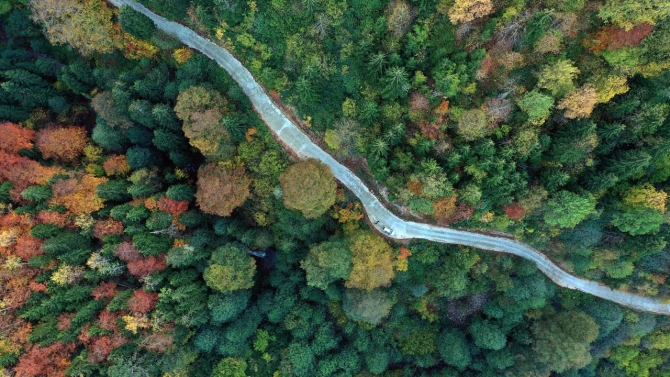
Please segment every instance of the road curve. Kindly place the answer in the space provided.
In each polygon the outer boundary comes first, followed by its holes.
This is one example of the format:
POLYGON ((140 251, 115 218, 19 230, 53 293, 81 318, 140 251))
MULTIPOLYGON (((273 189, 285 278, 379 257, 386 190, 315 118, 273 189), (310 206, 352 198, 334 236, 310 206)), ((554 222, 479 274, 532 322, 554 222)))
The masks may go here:
POLYGON ((534 248, 514 240, 408 221, 399 218, 388 210, 383 205, 357 176, 310 140, 299 128, 277 108, 251 74, 240 62, 225 49, 200 36, 190 29, 155 14, 142 5, 128 0, 107 0, 117 7, 127 5, 150 18, 159 29, 180 39, 182 43, 201 52, 224 68, 240 86, 261 118, 286 146, 302 157, 318 159, 330 167, 335 177, 352 191, 361 201, 369 217, 379 220, 377 227, 389 227, 395 231, 393 238, 401 239, 418 238, 437 242, 469 246, 485 250, 507 253, 519 256, 534 262, 542 272, 559 286, 584 292, 636 310, 665 315, 670 315, 670 300, 647 297, 627 292, 612 289, 600 283, 573 276, 556 265, 548 258, 534 248))

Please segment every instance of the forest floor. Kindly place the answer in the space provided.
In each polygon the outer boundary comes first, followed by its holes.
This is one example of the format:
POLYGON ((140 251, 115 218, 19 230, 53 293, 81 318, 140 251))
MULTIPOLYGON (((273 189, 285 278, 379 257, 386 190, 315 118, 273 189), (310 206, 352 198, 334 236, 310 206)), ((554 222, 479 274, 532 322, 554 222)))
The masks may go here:
POLYGON ((601 283, 573 276, 558 266, 538 250, 512 239, 403 220, 388 210, 359 177, 316 144, 295 125, 273 102, 247 69, 228 51, 180 24, 169 21, 155 14, 140 4, 127 0, 107 0, 117 7, 124 5, 129 6, 153 20, 158 28, 180 39, 182 43, 201 52, 224 68, 239 85, 250 100, 255 110, 264 122, 283 144, 299 157, 317 159, 329 166, 337 179, 354 193, 362 203, 368 216, 380 222, 370 224, 381 232, 386 227, 394 231, 390 237, 396 239, 408 239, 417 238, 443 243, 463 245, 485 250, 513 254, 534 262, 542 272, 559 286, 584 292, 637 310, 666 315, 670 315, 670 300, 643 296, 610 288, 601 283))

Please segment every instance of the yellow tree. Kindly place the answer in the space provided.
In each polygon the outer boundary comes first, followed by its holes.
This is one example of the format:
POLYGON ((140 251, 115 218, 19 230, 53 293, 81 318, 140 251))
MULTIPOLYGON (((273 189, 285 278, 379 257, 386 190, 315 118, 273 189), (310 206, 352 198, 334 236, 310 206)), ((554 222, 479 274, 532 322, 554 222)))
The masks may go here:
POLYGON ((243 204, 249 195, 249 187, 252 181, 245 175, 245 170, 243 166, 233 169, 213 164, 209 164, 200 168, 198 172, 197 190, 195 195, 197 205, 205 212, 221 216, 229 216, 235 208, 243 204))
POLYGON ((348 288, 352 288, 370 291, 376 288, 390 285, 391 281, 395 275, 394 269, 395 265, 391 247, 380 237, 370 232, 360 231, 351 236, 349 240, 349 246, 352 256, 352 269, 345 285, 348 288))
POLYGON ((584 86, 571 92, 558 103, 557 109, 565 110, 564 117, 571 119, 582 118, 586 118, 590 116, 598 100, 598 94, 594 86, 590 84, 585 84, 584 86))
MULTIPOLYGON (((452 7, 447 12, 450 21, 454 24, 466 23, 487 15, 493 13, 494 9, 491 0, 456 0, 452 7)), ((437 8, 441 10, 447 7, 443 5, 437 8)), ((445 0, 441 3, 447 3, 445 0)))
POLYGON ((292 209, 301 211, 306 218, 315 218, 323 214, 335 203, 336 197, 336 184, 331 171, 328 166, 314 159, 310 159, 296 163, 289 167, 281 174, 279 178, 283 194, 283 200, 286 207, 292 209))
POLYGON ((189 143, 200 150, 206 156, 213 156, 221 146, 226 144, 229 140, 229 135, 225 128, 220 125, 220 120, 227 111, 227 101, 217 92, 213 90, 198 86, 193 86, 188 88, 179 94, 176 105, 174 109, 176 114, 183 122, 183 130, 185 134, 189 139, 189 143))
POLYGON ((666 192, 658 190, 649 183, 645 183, 631 188, 625 193, 622 202, 625 207, 634 208, 650 208, 665 214, 668 195, 666 192))
POLYGON ((69 44, 85 56, 94 53, 108 53, 113 51, 118 34, 115 30, 111 21, 113 13, 103 0, 30 0, 30 6, 34 21, 44 26, 46 38, 53 44, 69 44))

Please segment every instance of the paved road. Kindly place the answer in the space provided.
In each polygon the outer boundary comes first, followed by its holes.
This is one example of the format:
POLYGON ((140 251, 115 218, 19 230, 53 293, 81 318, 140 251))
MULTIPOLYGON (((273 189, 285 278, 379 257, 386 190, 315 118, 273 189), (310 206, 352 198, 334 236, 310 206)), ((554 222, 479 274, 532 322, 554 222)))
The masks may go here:
POLYGON ((389 227, 395 231, 393 238, 401 239, 418 238, 444 243, 464 245, 486 250, 508 253, 533 261, 543 273, 558 285, 567 288, 584 292, 637 310, 666 315, 670 315, 670 300, 658 299, 615 290, 596 282, 572 276, 557 266, 541 253, 529 246, 513 240, 402 220, 385 208, 358 177, 315 144, 305 135, 276 107, 250 73, 239 61, 223 48, 200 36, 191 30, 177 23, 169 21, 153 13, 143 6, 128 0, 107 0, 116 6, 127 5, 151 18, 158 28, 177 37, 185 44, 214 60, 231 75, 249 98, 257 112, 268 127, 290 148, 302 157, 318 159, 328 165, 336 178, 359 198, 370 218, 380 220, 376 227, 389 227))

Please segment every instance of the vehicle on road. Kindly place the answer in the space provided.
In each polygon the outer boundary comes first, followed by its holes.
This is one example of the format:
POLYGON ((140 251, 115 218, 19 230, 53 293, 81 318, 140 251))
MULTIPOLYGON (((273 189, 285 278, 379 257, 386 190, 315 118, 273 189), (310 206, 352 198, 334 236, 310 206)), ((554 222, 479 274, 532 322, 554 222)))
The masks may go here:
POLYGON ((393 236, 395 235, 395 231, 385 226, 384 226, 382 230, 383 233, 389 236, 393 236))

